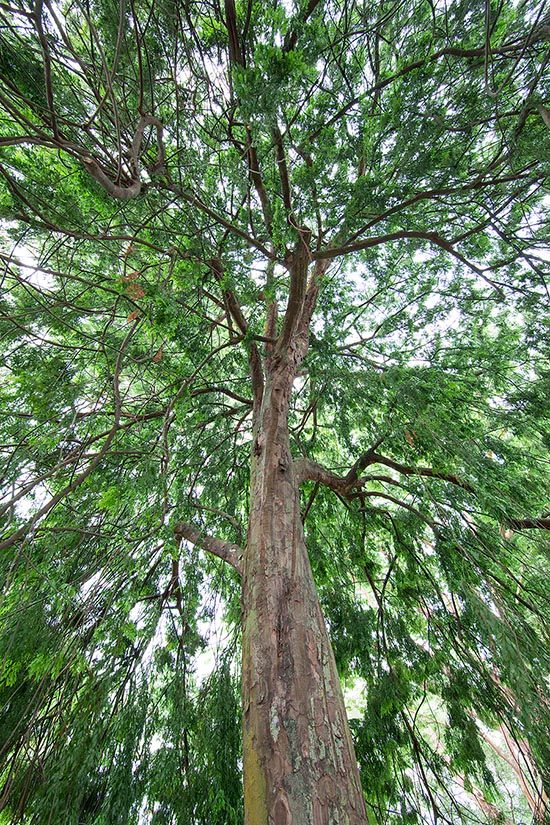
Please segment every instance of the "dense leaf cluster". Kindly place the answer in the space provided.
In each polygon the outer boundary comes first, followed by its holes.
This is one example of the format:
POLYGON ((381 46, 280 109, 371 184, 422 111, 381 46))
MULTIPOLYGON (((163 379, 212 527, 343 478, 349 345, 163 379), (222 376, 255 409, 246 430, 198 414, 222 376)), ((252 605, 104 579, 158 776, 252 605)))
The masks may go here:
POLYGON ((249 354, 271 344, 265 318, 288 300, 288 255, 308 236, 311 261, 330 260, 313 319, 309 351, 294 393, 289 424, 294 455, 317 462, 340 479, 359 466, 352 487, 308 481, 302 487, 302 515, 315 576, 343 682, 361 697, 353 728, 371 823, 543 821, 549 792, 550 543, 542 522, 550 509, 547 189, 550 152, 549 28, 543 5, 403 2, 213 3, 13 1, 0 9, 0 171, 1 263, 0 466, 2 495, 0 638, 0 823, 237 823, 242 821, 238 696, 239 588, 236 572, 174 535, 179 520, 242 546, 246 539, 252 396, 249 354))

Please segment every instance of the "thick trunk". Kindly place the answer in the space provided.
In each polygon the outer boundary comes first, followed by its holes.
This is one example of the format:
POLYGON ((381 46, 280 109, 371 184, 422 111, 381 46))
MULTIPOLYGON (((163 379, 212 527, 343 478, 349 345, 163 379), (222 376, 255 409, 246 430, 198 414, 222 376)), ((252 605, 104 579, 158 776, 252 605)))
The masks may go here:
POLYGON ((249 532, 243 565, 243 705, 245 825, 330 825, 365 825, 367 817, 340 685, 305 546, 299 508, 299 493, 289 446, 287 411, 294 371, 281 363, 267 379, 253 447, 249 532))

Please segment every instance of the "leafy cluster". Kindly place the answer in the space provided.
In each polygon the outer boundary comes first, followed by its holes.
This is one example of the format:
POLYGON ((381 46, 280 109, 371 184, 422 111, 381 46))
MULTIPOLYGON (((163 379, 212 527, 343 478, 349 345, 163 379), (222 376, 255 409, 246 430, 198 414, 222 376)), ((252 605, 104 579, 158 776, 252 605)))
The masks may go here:
POLYGON ((548 512, 550 508, 548 318, 549 25, 542 11, 523 4, 384 2, 216 3, 18 2, 0 10, 0 337, 1 602, 0 607, 0 823, 242 823, 238 681, 240 604, 237 573, 177 536, 180 520, 242 547, 246 539, 253 397, 250 354, 269 351, 275 308, 285 312, 289 286, 288 257, 307 240, 311 263, 328 262, 311 326, 310 349, 294 388, 289 424, 294 457, 313 460, 342 481, 356 468, 354 484, 307 482, 302 487, 302 513, 310 557, 342 680, 360 696, 360 718, 351 721, 371 823, 542 821, 548 814, 550 640, 548 512))

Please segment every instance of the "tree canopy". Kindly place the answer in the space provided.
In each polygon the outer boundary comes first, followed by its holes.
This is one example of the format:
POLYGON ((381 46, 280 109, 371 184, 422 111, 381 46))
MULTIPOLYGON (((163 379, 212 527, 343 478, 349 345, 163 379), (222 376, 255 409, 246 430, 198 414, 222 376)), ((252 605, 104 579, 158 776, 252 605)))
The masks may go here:
POLYGON ((309 349, 295 381, 289 416, 290 443, 301 485, 301 514, 309 555, 341 678, 354 702, 351 723, 370 823, 547 821, 550 786, 550 603, 550 498, 548 172, 550 157, 550 27, 543 3, 319 0, 300 2, 121 0, 0 3, 1 412, 0 823, 240 823, 243 817, 239 689, 241 548, 246 544, 254 409, 266 354, 291 339, 291 326, 313 283, 309 349), (302 280, 289 277, 290 261, 303 260, 302 280))

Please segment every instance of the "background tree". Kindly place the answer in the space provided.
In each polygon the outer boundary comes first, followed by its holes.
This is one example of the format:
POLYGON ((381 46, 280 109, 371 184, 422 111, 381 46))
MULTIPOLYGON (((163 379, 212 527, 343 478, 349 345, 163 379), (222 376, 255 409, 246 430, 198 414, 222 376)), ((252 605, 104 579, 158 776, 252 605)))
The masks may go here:
POLYGON ((197 3, 36 1, 1 4, 0 63, 2 270, 2 537, 0 821, 91 823, 225 823, 242 821, 241 758, 245 769, 244 818, 250 823, 543 821, 548 815, 548 526, 548 232, 545 195, 550 147, 548 95, 549 29, 543 5, 409 2, 197 3), (340 678, 362 696, 352 726, 365 810, 321 604, 340 678), (210 626, 219 637, 210 676, 201 680, 196 656, 212 639, 210 626), (244 744, 241 751, 239 690, 243 696, 244 744))

